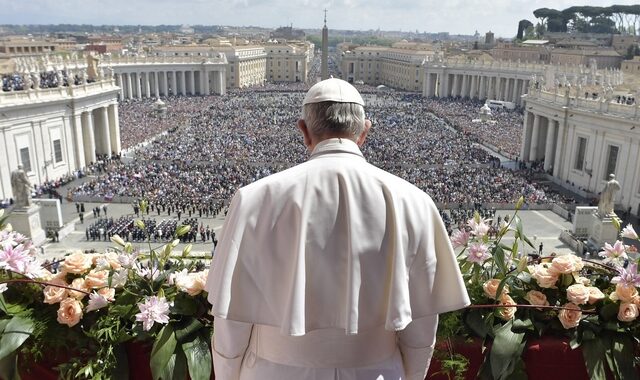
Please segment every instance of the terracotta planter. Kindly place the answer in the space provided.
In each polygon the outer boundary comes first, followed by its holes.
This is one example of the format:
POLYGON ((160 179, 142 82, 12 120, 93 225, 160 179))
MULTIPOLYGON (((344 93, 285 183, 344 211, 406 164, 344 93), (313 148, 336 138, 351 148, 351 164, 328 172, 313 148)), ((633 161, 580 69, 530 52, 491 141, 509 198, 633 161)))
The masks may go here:
MULTIPOLYGON (((129 380, 152 380, 151 370, 149 365, 150 361, 150 355, 152 347, 152 343, 136 342, 131 342, 125 344, 129 366, 129 380)), ((54 369, 58 364, 68 360, 68 356, 56 355, 56 357, 50 360, 46 359, 41 361, 35 365, 25 368, 20 368, 20 375, 22 380, 58 380, 58 373, 54 369)), ((212 372, 211 379, 213 380, 216 378, 212 372)), ((190 377, 187 375, 186 380, 190 377)))
MULTIPOLYGON (((552 379, 575 380, 589 380, 581 349, 572 350, 568 339, 552 337, 544 337, 539 339, 528 341, 523 354, 526 370, 529 380, 547 380, 552 379)), ((482 344, 481 340, 477 339, 470 342, 454 342, 454 352, 462 354, 470 360, 469 367, 464 380, 471 380, 476 379, 481 365, 483 361, 482 344)), ((431 363, 426 379, 431 380, 449 380, 446 375, 433 375, 441 370, 441 363, 434 358, 431 363)), ((445 345, 440 345, 438 349, 446 349, 445 345)), ((614 378, 608 373, 607 379, 614 378)))

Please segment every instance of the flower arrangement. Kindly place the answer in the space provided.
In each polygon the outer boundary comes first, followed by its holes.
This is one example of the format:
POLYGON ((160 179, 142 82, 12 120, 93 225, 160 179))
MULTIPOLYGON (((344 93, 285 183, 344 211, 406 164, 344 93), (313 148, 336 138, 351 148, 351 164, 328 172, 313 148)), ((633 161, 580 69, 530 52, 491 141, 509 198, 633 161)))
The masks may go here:
MULTIPOLYGON (((483 347, 490 349, 488 343, 492 341, 492 346, 481 367, 478 376, 483 379, 527 378, 521 356, 527 340, 548 336, 564 337, 569 340, 572 350, 581 346, 588 374, 591 379, 605 379, 607 369, 618 379, 638 379, 636 350, 640 329, 638 288, 640 284, 640 276, 637 271, 637 258, 633 259, 627 254, 635 250, 620 240, 611 245, 607 243, 600 254, 601 261, 586 260, 572 254, 541 258, 520 253, 522 247, 534 247, 524 233, 518 210, 522 204, 521 199, 513 216, 499 225, 495 237, 489 237, 489 220, 483 220, 477 212, 463 230, 455 231, 451 237, 452 244, 459 250, 458 259, 472 304, 466 309, 441 316, 439 339, 446 342, 459 335, 483 339, 483 347), (512 238, 509 245, 504 243, 506 236, 512 238)), ((454 352, 441 352, 444 372, 458 379, 467 368, 464 357, 454 356, 454 352)), ((622 230, 621 237, 639 239, 631 225, 622 230)))
MULTIPOLYGON (((29 240, 4 223, 7 218, 0 215, 0 358, 1 377, 7 380, 15 378, 19 368, 29 368, 29 363, 42 361, 53 352, 68 352, 57 360, 61 362, 57 369, 61 378, 89 378, 93 379, 124 378, 127 372, 126 345, 135 342, 147 342, 151 343, 150 369, 154 379, 186 378, 187 374, 194 380, 210 379, 212 371, 209 345, 212 332, 212 317, 208 314, 210 307, 203 291, 208 271, 201 259, 190 257, 191 245, 185 246, 180 255, 172 254, 181 237, 189 231, 190 226, 178 226, 172 242, 157 248, 149 247, 148 254, 137 251, 129 244, 116 235, 111 240, 118 246, 103 253, 72 252, 57 264, 59 271, 54 273, 37 258, 35 249, 29 240)), ((146 230, 143 221, 135 221, 139 228, 146 230)), ((146 205, 144 201, 139 204, 144 212, 146 205)))

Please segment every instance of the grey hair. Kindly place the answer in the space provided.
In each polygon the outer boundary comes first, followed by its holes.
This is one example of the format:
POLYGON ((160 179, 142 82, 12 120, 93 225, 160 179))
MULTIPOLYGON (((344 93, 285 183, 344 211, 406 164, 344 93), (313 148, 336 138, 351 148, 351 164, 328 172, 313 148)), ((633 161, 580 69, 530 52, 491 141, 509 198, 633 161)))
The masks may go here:
POLYGON ((328 102, 310 103, 303 106, 302 117, 311 134, 318 136, 329 136, 333 135, 340 136, 350 136, 357 137, 363 132, 365 124, 365 115, 363 106, 355 103, 343 103, 327 101, 328 102))

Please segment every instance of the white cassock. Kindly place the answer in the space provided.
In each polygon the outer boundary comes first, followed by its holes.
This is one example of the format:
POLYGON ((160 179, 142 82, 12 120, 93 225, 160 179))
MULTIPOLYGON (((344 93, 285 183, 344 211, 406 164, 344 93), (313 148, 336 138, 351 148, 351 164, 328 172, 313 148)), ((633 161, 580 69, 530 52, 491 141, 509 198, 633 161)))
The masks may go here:
POLYGON ((319 142, 307 162, 262 179, 239 190, 232 200, 206 286, 214 317, 214 368, 218 380, 288 379, 339 380, 423 379, 433 350, 438 314, 465 307, 469 300, 445 227, 431 198, 415 186, 367 163, 357 145, 352 140, 335 138, 319 142))

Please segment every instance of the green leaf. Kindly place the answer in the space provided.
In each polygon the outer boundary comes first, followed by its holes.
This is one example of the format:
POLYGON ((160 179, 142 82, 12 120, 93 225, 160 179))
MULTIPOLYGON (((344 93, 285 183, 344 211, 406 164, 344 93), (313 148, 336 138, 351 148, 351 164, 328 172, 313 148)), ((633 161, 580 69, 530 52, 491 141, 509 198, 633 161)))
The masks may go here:
POLYGON ((211 366, 212 360, 209 342, 200 335, 198 335, 193 341, 184 343, 181 345, 187 361, 189 375, 192 380, 207 380, 211 378, 211 366))
POLYGON ((505 253, 502 247, 498 246, 494 249, 493 253, 493 257, 496 264, 498 268, 499 273, 504 274, 508 271, 506 270, 505 257, 505 253))
MULTIPOLYGON (((175 351, 177 344, 172 325, 167 325, 162 328, 154 342, 150 360, 150 365, 153 379, 156 380, 160 379, 171 358, 175 351)), ((166 380, 167 378, 162 379, 166 380)))
POLYGON ((9 323, 10 319, 2 319, 4 320, 0 320, 0 335, 3 332, 7 324, 9 323))
POLYGON ((467 325, 476 335, 484 339, 488 333, 488 328, 483 319, 481 312, 478 310, 471 310, 466 314, 464 318, 467 325))
POLYGON ((616 334, 613 341, 613 358, 617 372, 618 378, 628 380, 638 379, 638 374, 634 366, 634 343, 630 336, 620 334, 616 334))
POLYGON ((175 335, 178 342, 182 343, 190 339, 190 337, 199 332, 204 326, 202 323, 195 318, 191 317, 185 319, 178 324, 175 324, 175 335))
POLYGON ((581 345, 582 351, 586 366, 587 371, 590 379, 597 380, 605 380, 606 378, 604 361, 605 353, 605 348, 600 340, 596 339, 592 340, 584 340, 581 345))
POLYGON ((179 293, 174 300, 174 305, 171 310, 172 313, 186 315, 193 315, 196 313, 198 306, 196 299, 193 297, 189 296, 185 293, 179 293))
POLYGON ((490 354, 490 360, 493 378, 498 380, 507 379, 516 366, 516 363, 520 360, 524 345, 523 341, 524 333, 513 333, 511 330, 513 321, 509 321, 495 330, 495 336, 493 345, 490 354))
POLYGON ((605 321, 611 320, 615 318, 616 318, 618 311, 619 307, 617 303, 611 303, 603 306, 600 311, 600 314, 605 321))
POLYGON ((18 358, 17 351, 6 357, 0 361, 0 378, 7 380, 21 380, 18 372, 18 358))
POLYGON ((611 217, 612 223, 618 232, 622 229, 621 228, 620 222, 617 217, 613 217, 612 219, 611 217))
POLYGON ((30 337, 35 325, 31 319, 16 315, 8 322, 2 334, 2 338, 0 340, 0 360, 6 357, 20 347, 25 340, 30 337))
POLYGON ((187 373, 187 365, 185 356, 179 346, 174 354, 172 354, 169 359, 166 366, 162 370, 160 377, 163 380, 185 380, 187 373))
POLYGON ((527 331, 533 331, 534 327, 532 322, 530 318, 525 318, 527 319, 514 319, 513 324, 512 331, 518 333, 523 333, 527 331))

